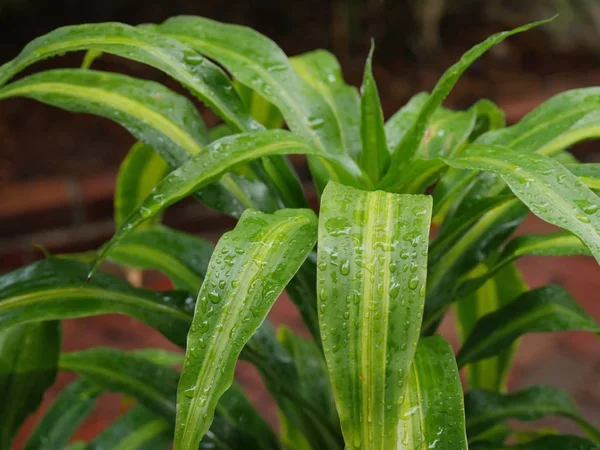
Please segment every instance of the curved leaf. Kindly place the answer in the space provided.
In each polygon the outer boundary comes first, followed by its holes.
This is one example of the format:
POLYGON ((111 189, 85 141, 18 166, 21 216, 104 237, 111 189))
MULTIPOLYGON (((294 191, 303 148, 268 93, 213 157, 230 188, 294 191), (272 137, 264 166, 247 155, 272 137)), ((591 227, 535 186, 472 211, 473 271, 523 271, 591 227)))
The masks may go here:
POLYGON ((374 49, 373 42, 365 64, 363 79, 361 90, 361 103, 360 126, 362 149, 359 160, 359 164, 374 183, 377 183, 387 167, 389 160, 389 152, 387 145, 384 124, 384 119, 377 86, 372 71, 372 61, 374 49))
POLYGON ((164 419, 145 408, 141 406, 136 406, 107 428, 86 447, 86 450, 163 450, 167 448, 171 442, 172 436, 172 426, 164 419))
POLYGON ((185 343, 185 336, 192 320, 193 299, 183 292, 156 292, 132 287, 124 281, 104 273, 97 273, 92 281, 85 283, 90 266, 78 261, 50 258, 0 276, 0 329, 17 324, 113 313, 125 314, 142 321, 156 329, 173 342, 183 347, 185 343))
POLYGON ((458 291, 459 298, 469 295, 480 287, 488 280, 514 260, 523 256, 571 256, 582 255, 591 256, 589 249, 583 244, 579 238, 568 232, 560 232, 543 235, 528 235, 520 236, 508 242, 501 253, 491 267, 481 275, 467 280, 461 285, 458 291))
POLYGON ((205 128, 200 115, 189 100, 154 82, 141 80, 118 74, 77 69, 58 69, 35 74, 12 83, 0 89, 0 99, 18 96, 25 96, 69 111, 91 113, 113 120, 128 129, 135 137, 156 149, 171 166, 178 166, 190 156, 199 153, 207 141, 205 128))
POLYGON ((61 341, 60 324, 54 321, 49 322, 26 324, 0 330, 0 390, 2 397, 0 404, 0 449, 12 449, 11 443, 17 430, 28 415, 34 412, 40 404, 45 391, 53 384, 57 373, 58 356, 60 351, 61 341))
POLYGON ((549 415, 558 415, 569 419, 577 423, 595 442, 600 443, 600 430, 589 423, 581 417, 577 407, 571 398, 563 391, 545 386, 536 386, 508 395, 503 395, 495 392, 479 390, 470 391, 465 397, 465 404, 468 436, 476 436, 498 423, 508 419, 517 419, 523 421, 534 421, 549 415))
MULTIPOLYGON (((518 269, 513 264, 504 266, 491 277, 487 278, 485 282, 472 294, 466 297, 459 296, 460 300, 455 304, 459 334, 463 343, 467 338, 480 318, 499 309, 513 301, 528 289, 518 269)), ((486 389, 500 391, 506 391, 506 378, 517 342, 497 355, 468 365, 467 370, 469 388, 486 389)), ((490 271, 486 265, 481 265, 474 272, 475 277, 478 273, 490 271)))
POLYGON ((419 343, 411 368, 399 423, 399 432, 397 449, 408 450, 434 449, 441 450, 467 450, 467 445, 462 388, 452 348, 441 336, 423 338, 419 343))
POLYGON ((152 190, 171 170, 170 166, 167 163, 153 148, 141 142, 138 142, 132 146, 120 167, 116 183, 114 198, 114 214, 117 227, 121 226, 125 218, 137 208, 149 194, 152 190))
POLYGON ((245 212, 234 230, 224 235, 218 243, 210 262, 208 272, 199 294, 193 323, 188 338, 188 348, 178 392, 177 423, 175 437, 175 449, 195 449, 209 427, 219 398, 231 385, 235 364, 243 347, 264 320, 273 303, 312 249, 316 240, 316 218, 310 210, 283 210, 270 215, 253 211, 245 212))
POLYGON ((519 199, 523 201, 534 214, 548 222, 566 229, 578 236, 589 248, 599 262, 600 260, 600 198, 591 191, 575 176, 560 164, 545 156, 533 153, 518 153, 503 147, 474 145, 457 157, 447 159, 448 164, 454 167, 475 170, 482 170, 499 174, 519 199))
POLYGON ((53 450, 65 447, 73 434, 94 408, 101 389, 95 385, 84 380, 76 380, 63 390, 44 415, 32 433, 24 446, 24 450, 53 450))
POLYGON ((457 356, 458 367, 495 355, 510 346, 515 339, 526 333, 535 332, 550 332, 572 330, 583 330, 600 333, 600 327, 577 303, 561 286, 546 286, 528 292, 494 312, 488 314, 477 321, 457 356))
POLYGON ((158 224, 148 228, 135 230, 124 238, 109 255, 110 260, 121 264, 144 269, 154 269, 162 272, 172 280, 177 288, 184 289, 195 294, 199 290, 206 273, 209 261, 213 251, 213 245, 209 242, 189 234, 180 232, 158 224))
POLYGON ((41 60, 68 52, 84 50, 96 50, 124 57, 153 67, 162 71, 179 82, 236 130, 241 131, 256 130, 259 126, 249 115, 227 76, 219 67, 200 55, 183 43, 148 30, 119 23, 100 23, 62 27, 30 42, 16 58, 0 67, 0 86, 15 75, 32 64, 41 60))
POLYGON ((353 448, 392 448, 396 445, 401 405, 411 363, 418 339, 425 287, 427 247, 431 202, 429 197, 391 194, 379 191, 367 192, 330 182, 323 194, 319 221, 318 278, 317 288, 322 339, 346 445, 353 448))
POLYGON ((327 154, 338 158, 342 163, 341 167, 325 170, 315 158, 310 158, 311 166, 317 185, 323 188, 329 178, 349 184, 356 184, 362 176, 358 167, 345 151, 341 144, 341 133, 334 113, 324 98, 297 75, 283 51, 271 40, 250 28, 220 23, 206 18, 189 16, 182 16, 169 19, 158 27, 158 31, 188 44, 195 49, 222 64, 237 80, 253 89, 278 108, 283 115, 290 129, 309 140, 313 146, 327 154))
POLYGON ((335 56, 326 50, 316 50, 289 58, 294 69, 302 79, 318 92, 330 107, 341 131, 341 145, 352 158, 357 159, 361 151, 360 131, 360 99, 357 90, 354 86, 345 84, 340 65, 335 56))
POLYGON ((396 147, 392 149, 391 167, 395 169, 388 171, 381 183, 382 188, 392 184, 397 172, 401 172, 401 168, 405 167, 414 157, 424 136, 429 120, 449 93, 465 70, 478 58, 493 46, 501 42, 510 36, 547 23, 548 19, 526 25, 512 30, 494 34, 465 53, 460 60, 447 70, 442 76, 421 109, 415 122, 405 134, 396 147))
POLYGON ((305 139, 283 130, 270 130, 267 131, 227 136, 211 144, 202 152, 194 156, 184 164, 167 176, 137 210, 127 218, 126 222, 107 244, 103 249, 98 262, 135 227, 152 217, 158 214, 167 207, 212 182, 231 168, 264 156, 299 153, 314 154, 319 154, 305 139))

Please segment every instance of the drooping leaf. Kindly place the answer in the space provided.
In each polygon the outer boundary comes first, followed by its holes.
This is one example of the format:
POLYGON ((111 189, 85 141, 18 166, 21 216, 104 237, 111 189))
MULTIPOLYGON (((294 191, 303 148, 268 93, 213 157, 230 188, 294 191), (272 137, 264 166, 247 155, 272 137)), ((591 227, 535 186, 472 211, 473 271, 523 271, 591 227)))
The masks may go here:
POLYGON ((98 347, 92 349, 74 352, 62 353, 59 365, 61 370, 75 372, 85 379, 105 390, 124 393, 134 398, 141 404, 165 419, 171 423, 175 422, 175 402, 176 388, 179 377, 178 371, 170 367, 154 363, 146 358, 140 357, 123 351, 110 348, 98 347))
MULTIPOLYGON (((461 342, 465 341, 480 318, 488 313, 492 313, 513 301, 528 289, 518 269, 513 265, 506 265, 480 286, 478 290, 467 297, 459 296, 460 300, 456 304, 457 321, 461 342)), ((516 346, 516 342, 495 356, 467 365, 468 384, 471 389, 484 389, 500 391, 506 391, 506 378, 516 346)), ((473 275, 490 270, 483 264, 473 275)))
POLYGON ((265 156, 298 153, 318 153, 305 139, 283 130, 270 130, 267 131, 227 136, 211 144, 203 151, 193 157, 180 167, 167 176, 137 210, 128 217, 124 224, 103 249, 98 262, 135 227, 152 217, 158 214, 167 207, 212 182, 232 167, 265 156))
MULTIPOLYGON (((176 415, 176 401, 177 385, 180 375, 178 371, 160 361, 154 361, 143 355, 136 355, 136 352, 125 352, 110 348, 97 347, 89 350, 61 354, 60 369, 75 372, 85 379, 98 385, 104 390, 119 392, 134 398, 138 403, 162 418, 168 423, 171 437, 176 415)), ((239 397, 244 395, 241 390, 235 389, 224 394, 224 401, 219 404, 213 426, 201 444, 201 448, 237 449, 257 448, 262 438, 266 442, 272 442, 271 435, 265 434, 257 440, 252 430, 245 431, 241 425, 246 421, 256 424, 260 422, 250 416, 257 414, 248 401, 239 397)))
POLYGON ((62 27, 30 42, 16 58, 0 67, 0 86, 15 75, 30 65, 43 59, 73 51, 88 50, 96 50, 124 57, 153 67, 164 72, 179 82, 229 124, 237 131, 257 130, 258 125, 249 115, 227 76, 219 67, 184 44, 178 41, 145 29, 118 23, 97 23, 62 27))
POLYGON ((288 209, 269 215, 253 211, 246 211, 233 231, 223 235, 216 248, 210 262, 206 278, 199 293, 193 323, 189 335, 185 362, 178 390, 178 407, 174 449, 194 449, 209 428, 218 400, 231 384, 236 362, 243 347, 264 320, 273 303, 313 248, 316 240, 316 218, 310 210, 292 210, 288 209))
POLYGON ((389 151, 387 147, 383 113, 376 83, 372 71, 372 61, 374 49, 373 43, 365 64, 361 93, 360 133, 361 137, 362 149, 359 160, 359 163, 361 167, 375 184, 377 183, 387 167, 389 160, 389 151))
POLYGON ((361 175, 357 165, 341 145, 341 131, 330 106, 320 93, 297 75, 283 51, 271 40, 250 28, 234 25, 220 23, 206 18, 189 16, 182 16, 169 19, 158 27, 158 31, 188 44, 199 52, 208 56, 224 66, 237 80, 253 89, 278 108, 284 117, 290 129, 309 140, 313 146, 328 155, 338 158, 343 163, 336 168, 327 168, 321 165, 319 160, 313 157, 309 158, 316 184, 322 190, 329 178, 348 184, 356 184, 361 175))
POLYGON ((546 436, 526 443, 508 446, 491 444, 480 444, 469 447, 473 450, 598 450, 600 447, 595 443, 591 442, 586 439, 576 436, 563 435, 561 436, 546 436))
POLYGON ((452 348, 442 337, 436 336, 423 339, 419 342, 408 380, 399 423, 398 446, 393 448, 409 450, 434 449, 443 450, 467 450, 462 388, 452 348))
POLYGON ((170 351, 158 348, 144 348, 146 349, 135 350, 130 353, 137 357, 146 359, 155 364, 159 365, 163 365, 168 367, 179 366, 183 364, 184 354, 182 353, 170 351))
POLYGON ((340 65, 335 56, 326 50, 317 50, 295 56, 290 59, 291 64, 300 77, 320 94, 330 107, 341 131, 341 145, 352 158, 357 159, 361 150, 360 133, 360 99, 356 88, 345 83, 340 65))
MULTIPOLYGON (((519 153, 539 153, 557 158, 565 154, 564 149, 579 141, 600 137, 600 89, 595 87, 568 91, 557 95, 536 108, 513 126, 483 134, 476 142, 480 144, 488 144, 499 145, 513 149, 519 153)), ((462 198, 466 199, 477 198, 492 187, 497 190, 504 187, 494 174, 477 174, 454 170, 451 177, 446 177, 439 183, 434 196, 434 215, 438 221, 451 204, 462 198)), ((574 162, 569 159, 569 165, 574 162)), ((496 195, 495 191, 489 195, 496 195)))
POLYGON ((262 96, 252 89, 236 80, 234 80, 234 85, 240 96, 253 118, 263 125, 265 128, 270 129, 280 128, 284 125, 284 120, 279 110, 271 103, 262 96))
POLYGON ((75 431, 87 417, 95 407, 96 401, 101 391, 99 387, 85 380, 80 379, 73 382, 64 390, 59 395, 37 425, 24 446, 24 450, 52 450, 64 448, 75 431))
POLYGON ((381 182, 381 188, 392 184, 397 172, 407 165, 414 157, 425 134, 428 123, 431 117, 442 103, 465 70, 477 59, 493 46, 501 42, 510 36, 547 23, 548 20, 535 22, 509 31, 494 34, 465 53, 458 62, 451 67, 444 73, 421 109, 415 122, 405 134, 396 147, 392 149, 391 168, 381 182))
POLYGON ((120 166, 117 178, 114 197, 114 216, 117 227, 121 226, 125 218, 139 206, 152 190, 171 170, 167 162, 151 147, 141 142, 136 142, 129 151, 126 157, 120 166))
POLYGON ((26 324, 0 329, 0 391, 2 399, 0 403, 0 449, 5 450, 12 448, 11 444, 16 432, 26 417, 37 409, 47 388, 53 384, 56 376, 58 359, 61 344, 60 323, 53 321, 47 322, 26 324))
POLYGON ((503 147, 474 145, 456 157, 447 160, 452 167, 486 171, 499 174, 519 199, 523 201, 534 214, 548 222, 566 229, 578 236, 590 249, 598 261, 600 261, 600 198, 587 188, 579 179, 563 166, 549 158, 537 153, 518 153, 503 147))
POLYGON ((346 445, 353 448, 390 448, 396 445, 402 399, 419 333, 425 287, 427 248, 431 202, 429 197, 391 194, 379 191, 367 192, 330 182, 323 195, 319 221, 318 278, 317 288, 322 339, 346 445))
POLYGON ((569 256, 582 255, 591 256, 589 249, 583 244, 579 238, 568 232, 559 232, 543 235, 528 235, 520 236, 508 242, 501 253, 491 267, 480 275, 467 280, 460 286, 458 296, 461 298, 472 293, 492 277, 499 271, 516 259, 526 255, 539 256, 569 256))
POLYGON ((90 113, 113 120, 128 129, 136 138, 153 147, 172 166, 178 166, 191 155, 197 154, 207 142, 206 132, 201 117, 191 102, 187 99, 157 83, 133 78, 124 75, 80 69, 61 69, 42 72, 14 82, 0 89, 0 99, 21 96, 32 98, 70 111, 90 113))
POLYGON ((188 329, 192 321, 193 301, 187 293, 178 291, 166 292, 157 292, 132 287, 125 281, 105 273, 98 273, 89 283, 84 282, 91 266, 84 263, 72 260, 53 258, 37 262, 12 272, 0 276, 0 329, 18 324, 112 313, 126 314, 144 322, 156 329, 172 341, 183 347, 188 329))
POLYGON ((107 428, 88 445, 86 450, 165 450, 171 442, 173 427, 168 421, 149 410, 141 406, 135 406, 123 416, 116 421, 107 428))
POLYGON ((477 321, 457 356, 458 367, 498 354, 511 345, 513 341, 525 333, 550 332, 572 330, 584 330, 599 333, 600 327, 577 303, 563 287, 552 285, 533 290, 526 293, 497 310, 484 316, 477 321))
POLYGON ((536 386, 511 394, 504 395, 496 392, 481 390, 475 390, 468 393, 465 397, 465 403, 467 430, 469 437, 474 437, 495 425, 508 419, 516 419, 522 421, 534 421, 547 416, 556 415, 564 417, 577 423, 596 443, 600 443, 600 430, 582 418, 575 403, 564 391, 546 386, 536 386))
POLYGON ((154 269, 162 272, 172 280, 177 288, 184 289, 195 294, 199 289, 205 276, 208 265, 213 249, 212 243, 191 235, 174 230, 162 225, 155 224, 148 228, 135 230, 124 238, 109 255, 110 260, 121 264, 144 269, 154 269))

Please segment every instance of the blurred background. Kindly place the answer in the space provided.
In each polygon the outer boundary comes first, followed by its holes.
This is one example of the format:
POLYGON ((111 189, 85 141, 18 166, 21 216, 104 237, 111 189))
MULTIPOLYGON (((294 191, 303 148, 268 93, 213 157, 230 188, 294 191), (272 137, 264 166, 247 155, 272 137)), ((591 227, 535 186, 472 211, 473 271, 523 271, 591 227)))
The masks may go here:
MULTIPOLYGON (((159 22, 172 15, 191 14, 251 26, 278 42, 289 56, 317 48, 328 48, 339 57, 347 81, 359 86, 371 37, 376 43, 374 70, 387 118, 417 92, 431 89, 441 74, 470 47, 495 32, 559 13, 559 18, 546 27, 515 36, 496 47, 470 68, 446 102, 448 107, 465 108, 480 98, 490 98, 506 111, 508 123, 514 123, 535 106, 562 90, 587 86, 600 86, 600 0, 304 0, 300 2, 259 1, 119 0, 0 0, 0 64, 12 59, 28 41, 59 26, 85 22, 122 21, 132 24, 159 22)), ((43 257, 35 244, 54 252, 81 251, 97 247, 113 234, 112 197, 117 170, 134 139, 120 126, 97 117, 67 113, 30 100, 14 99, 0 103, 0 274, 43 257)), ((571 391, 589 420, 600 425, 600 348, 591 334, 529 335, 522 343, 510 384, 515 389, 542 382, 571 391)), ((66 351, 107 344, 125 349, 151 346, 174 347, 149 328, 126 317, 114 316, 66 321, 63 329, 66 351)), ((600 321, 600 302, 595 301, 600 288, 600 271, 592 258, 531 258, 519 262, 531 287, 550 282, 564 284, 595 318, 600 321)), ((170 225, 214 240, 234 222, 190 200, 171 208, 164 219, 170 225)), ((106 55, 95 63, 95 69, 121 72, 159 81, 178 91, 182 90, 154 69, 106 55)), ((77 438, 91 438, 126 406, 119 396, 107 396, 77 438)), ((238 377, 271 421, 275 421, 274 410, 251 367, 241 365, 238 377)), ((286 322, 302 333, 300 321, 290 302, 283 298, 270 314, 275 323, 286 322)), ((79 66, 83 56, 79 53, 49 60, 30 69, 79 66)), ((600 161, 599 143, 589 142, 572 149, 575 155, 583 161, 600 161)), ((518 232, 553 232, 552 227, 531 216, 518 232)), ((148 288, 169 289, 168 281, 154 273, 145 273, 143 282, 148 288)), ((445 336, 456 343, 451 317, 442 325, 445 336)), ((558 419, 546 423, 569 433, 578 431, 558 419)), ((295 161, 300 175, 307 180, 309 174, 301 157, 295 161)), ((66 385, 70 377, 61 375, 49 397, 66 385)), ((207 124, 216 124, 216 117, 204 111, 207 124)))

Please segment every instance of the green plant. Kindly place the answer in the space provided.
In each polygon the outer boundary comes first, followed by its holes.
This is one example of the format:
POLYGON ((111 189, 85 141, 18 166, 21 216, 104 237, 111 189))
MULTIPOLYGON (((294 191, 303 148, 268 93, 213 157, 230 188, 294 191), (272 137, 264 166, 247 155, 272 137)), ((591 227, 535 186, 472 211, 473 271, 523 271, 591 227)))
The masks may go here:
POLYGON ((165 448, 174 436, 174 448, 417 449, 471 449, 594 449, 600 442, 600 431, 582 418, 567 394, 543 385, 507 394, 505 380, 519 337, 525 333, 573 330, 600 331, 600 326, 558 285, 529 290, 513 262, 522 255, 591 255, 600 261, 599 164, 580 164, 564 150, 575 142, 600 136, 600 89, 592 88, 567 91, 542 104, 515 126, 505 127, 503 113, 487 99, 460 113, 442 107, 442 102, 467 67, 495 43, 544 21, 495 35, 472 49, 445 73, 431 93, 420 93, 384 123, 369 54, 361 92, 345 84, 334 56, 321 50, 288 59, 272 41, 249 29, 195 17, 175 17, 162 24, 136 27, 112 23, 63 27, 30 43, 15 59, 0 67, 0 99, 25 96, 68 110, 102 115, 123 125, 141 142, 132 148, 120 171, 115 197, 116 236, 96 253, 54 256, 0 277, 0 348, 1 358, 0 446, 7 449, 18 426, 37 405, 59 369, 80 375, 42 418, 25 448, 62 449, 103 391, 123 392, 138 404, 89 444, 77 443, 68 448, 165 448), (158 350, 120 351, 104 347, 61 354, 59 320, 106 313, 127 314, 147 323, 187 351, 184 356, 158 350), (159 84, 122 75, 82 69, 44 71, 6 84, 14 75, 43 58, 86 49, 85 68, 105 51, 153 66, 173 77, 224 120, 225 124, 207 131, 192 102, 159 84), (187 195, 240 220, 234 230, 223 235, 214 249, 210 243, 160 225, 159 214, 187 195), (232 380, 238 358, 255 365, 276 403, 280 427, 276 435, 232 380), (150 292, 96 269, 105 258, 128 267, 159 269, 171 278, 178 291, 150 292), (313 339, 308 341, 284 327, 275 331, 265 317, 284 288, 297 306, 313 339), (507 420, 532 421, 547 415, 560 415, 575 421, 589 437, 556 436, 547 430, 518 434, 507 420), (321 202, 319 218, 308 207, 301 186, 284 155, 306 153, 321 202), (566 230, 557 234, 510 237, 529 209, 541 218, 566 230), (450 346, 435 333, 442 316, 453 306, 464 341, 456 358, 450 346), (466 397, 459 381, 460 368, 466 368, 466 397), (429 242, 431 221, 438 225, 437 236, 429 242))

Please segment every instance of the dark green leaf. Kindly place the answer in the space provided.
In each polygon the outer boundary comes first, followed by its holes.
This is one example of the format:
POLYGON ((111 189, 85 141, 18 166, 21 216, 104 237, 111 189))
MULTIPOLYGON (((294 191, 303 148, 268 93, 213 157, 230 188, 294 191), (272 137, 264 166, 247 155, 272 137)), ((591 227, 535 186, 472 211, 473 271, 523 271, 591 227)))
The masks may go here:
POLYGON ((24 450, 54 450, 64 448, 75 431, 87 417, 95 407, 96 401, 101 391, 99 387, 85 380, 80 379, 71 383, 57 398, 41 419, 25 444, 24 450))
POLYGON ((57 371, 58 358, 61 344, 60 324, 56 321, 26 324, 0 329, 0 391, 2 399, 0 403, 0 449, 5 450, 12 448, 11 443, 17 430, 28 415, 34 412, 40 404, 45 391, 54 383, 57 371))
POLYGON ((571 330, 583 330, 600 333, 600 327, 577 303, 563 287, 551 285, 533 290, 522 295, 514 301, 483 317, 476 323, 457 356, 459 367, 495 355, 504 350, 514 342, 517 338, 526 333, 553 332, 571 330))
POLYGON ((546 436, 527 443, 509 446, 489 444, 490 445, 482 444, 470 447, 473 450, 599 450, 600 446, 581 437, 565 435, 563 436, 546 436))
POLYGON ((124 281, 113 276, 99 272, 89 283, 84 282, 91 266, 74 260, 52 258, 34 263, 10 273, 0 276, 0 329, 17 324, 69 318, 83 317, 101 314, 116 313, 125 314, 147 323, 177 344, 184 347, 186 335, 192 320, 193 300, 186 292, 156 292, 132 287, 124 281))
POLYGON ((470 437, 474 437, 498 423, 508 419, 517 419, 521 421, 534 421, 550 415, 557 415, 570 419, 579 425, 595 442, 600 442, 600 431, 581 417, 575 403, 565 392, 546 386, 535 386, 512 394, 506 395, 490 391, 476 390, 469 392, 465 397, 465 403, 467 427, 467 432, 470 437))

